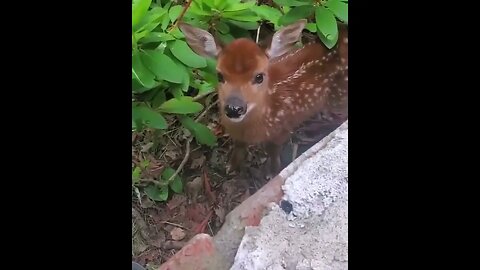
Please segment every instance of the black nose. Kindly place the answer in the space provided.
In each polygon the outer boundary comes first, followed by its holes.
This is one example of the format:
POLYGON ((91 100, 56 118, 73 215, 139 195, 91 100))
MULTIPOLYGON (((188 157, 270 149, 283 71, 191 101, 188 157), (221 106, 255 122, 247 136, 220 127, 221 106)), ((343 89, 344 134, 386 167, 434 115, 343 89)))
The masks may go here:
POLYGON ((241 98, 237 97, 231 97, 226 100, 225 111, 226 116, 230 118, 238 118, 242 115, 246 113, 247 105, 241 98))

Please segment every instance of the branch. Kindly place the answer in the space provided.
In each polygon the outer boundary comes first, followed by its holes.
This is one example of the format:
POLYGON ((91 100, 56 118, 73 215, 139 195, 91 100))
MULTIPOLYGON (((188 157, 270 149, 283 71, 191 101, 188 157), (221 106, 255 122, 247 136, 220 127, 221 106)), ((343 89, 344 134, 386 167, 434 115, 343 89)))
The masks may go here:
POLYGON ((208 106, 195 120, 195 122, 199 122, 206 114, 209 110, 219 102, 218 98, 217 100, 208 106))
POLYGON ((188 1, 182 11, 172 27, 169 29, 168 33, 172 32, 177 26, 178 24, 181 20, 188 9, 193 1, 194 0, 188 0, 188 1))
POLYGON ((170 183, 178 174, 183 168, 187 162, 190 154, 190 139, 187 139, 186 148, 186 152, 184 158, 179 166, 175 172, 167 181, 167 183, 170 183))

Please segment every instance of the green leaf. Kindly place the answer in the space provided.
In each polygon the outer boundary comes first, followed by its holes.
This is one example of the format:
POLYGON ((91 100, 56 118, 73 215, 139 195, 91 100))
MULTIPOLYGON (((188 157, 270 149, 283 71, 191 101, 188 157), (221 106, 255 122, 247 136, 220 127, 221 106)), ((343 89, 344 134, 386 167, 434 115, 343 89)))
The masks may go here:
POLYGON ((132 109, 132 118, 135 122, 139 122, 146 125, 151 128, 158 129, 166 129, 167 127, 167 123, 163 116, 159 113, 144 105, 137 105, 139 106, 134 106, 132 109))
POLYGON ((199 1, 193 1, 186 13, 189 14, 189 13, 201 16, 206 16, 211 17, 212 15, 213 14, 209 12, 202 9, 200 5, 199 1))
MULTIPOLYGON (((182 179, 177 175, 171 180, 172 181, 168 183, 170 187, 173 191, 177 193, 181 193, 183 190, 183 186, 182 179)), ((161 177, 164 182, 168 181, 173 174, 174 176, 175 170, 169 167, 167 167, 163 172, 161 177)))
POLYGON ((196 80, 191 83, 191 86, 198 89, 199 90, 198 95, 204 95, 212 92, 215 90, 214 86, 206 81, 196 80))
POLYGON ((192 73, 192 71, 175 57, 172 55, 171 54, 171 52, 167 52, 171 55, 169 55, 173 61, 182 72, 182 81, 180 84, 180 89, 185 92, 188 91, 190 83, 190 75, 188 75, 192 73))
POLYGON ((305 29, 306 29, 311 32, 314 33, 317 31, 317 27, 315 23, 307 23, 305 27, 305 29))
POLYGON ((177 5, 172 7, 169 9, 169 16, 170 20, 172 23, 177 19, 181 12, 182 12, 183 8, 181 5, 177 5))
POLYGON ((163 42, 173 40, 176 38, 169 34, 160 32, 150 32, 149 35, 145 36, 142 40, 143 45, 144 44, 149 43, 159 42, 163 42))
POLYGON ((312 15, 314 11, 311 6, 297 6, 293 8, 287 13, 281 17, 280 17, 278 22, 279 24, 284 26, 289 25, 301 19, 307 18, 312 15))
POLYGON ((324 7, 320 6, 316 8, 315 12, 315 16, 317 27, 318 30, 325 36, 327 40, 333 40, 338 33, 338 29, 337 22, 333 13, 324 7))
POLYGON ((178 27, 176 27, 169 33, 177 39, 184 39, 185 37, 185 36, 178 27))
POLYGON ((342 21, 346 23, 348 23, 348 4, 339 0, 329 0, 326 4, 325 6, 331 11, 332 11, 337 18, 342 21))
POLYGON ((144 189, 144 190, 147 196, 151 199, 155 201, 161 201, 159 202, 166 201, 168 198, 168 186, 157 187, 157 186, 153 184, 148 186, 144 189))
POLYGON ((162 88, 161 90, 158 90, 155 96, 152 98, 151 103, 151 104, 153 108, 157 108, 161 106, 166 100, 165 92, 162 88))
POLYGON ((154 73, 157 77, 159 79, 175 83, 181 83, 183 80, 183 71, 175 64, 171 58, 164 54, 160 51, 156 50, 146 50, 142 58, 143 61, 150 71, 154 73))
POLYGON ((180 120, 182 125, 186 128, 191 132, 193 133, 198 143, 203 144, 209 146, 213 146, 216 144, 217 140, 216 136, 213 133, 209 128, 204 125, 200 123, 195 122, 192 118, 188 117, 181 117, 180 120))
POLYGON ((195 68, 202 68, 206 66, 206 60, 202 57, 198 55, 194 52, 192 50, 185 41, 181 40, 177 40, 173 42, 174 43, 170 46, 170 50, 175 57, 183 63, 188 66, 195 68))
POLYGON ((214 6, 219 10, 224 10, 229 4, 233 3, 237 3, 237 0, 214 0, 214 6))
POLYGON ((329 49, 333 48, 336 44, 338 40, 338 30, 334 36, 330 36, 330 39, 327 39, 324 34, 319 31, 317 31, 317 34, 322 42, 323 42, 328 49, 329 49))
POLYGON ((177 98, 173 98, 163 103, 159 108, 162 112, 180 114, 188 114, 200 112, 202 109, 203 111, 203 105, 197 102, 193 101, 192 97, 187 97, 185 96, 178 99, 177 98))
POLYGON ((260 20, 261 18, 254 13, 253 12, 249 12, 246 14, 243 12, 227 12, 223 13, 223 18, 233 19, 234 20, 246 22, 256 22, 260 20))
POLYGON ((281 6, 298 6, 309 5, 313 5, 313 0, 307 1, 301 2, 303 1, 289 0, 273 0, 275 3, 281 6))
POLYGON ((221 20, 217 23, 216 28, 220 33, 225 34, 229 33, 230 29, 230 26, 229 28, 228 24, 221 20))
POLYGON ((207 58, 206 60, 207 66, 201 70, 208 72, 211 73, 211 74, 216 76, 217 70, 216 71, 217 60, 213 58, 207 58))
MULTIPOLYGON (((136 93, 142 93, 150 90, 155 87, 156 83, 156 82, 150 87, 146 87, 141 84, 138 80, 137 78, 133 78, 132 81, 132 91, 136 93)), ((132 73, 133 75, 133 72, 132 73)))
POLYGON ((256 30, 258 27, 258 23, 256 22, 248 22, 238 21, 227 19, 228 23, 232 24, 243 29, 250 30, 256 30))
POLYGON ((181 179, 176 177, 175 177, 169 185, 172 190, 176 193, 181 193, 183 190, 183 184, 181 179))
POLYGON ((240 2, 234 3, 227 5, 227 7, 222 10, 224 11, 237 11, 246 10, 251 8, 256 5, 256 2, 254 1, 249 1, 251 2, 243 3, 240 2))
POLYGON ((137 125, 135 121, 135 120, 132 119, 132 130, 136 130, 137 129, 137 125))
POLYGON ((253 6, 252 9, 255 13, 263 19, 272 22, 275 26, 278 22, 278 20, 282 15, 282 14, 278 9, 265 5, 261 5, 259 6, 253 6))
POLYGON ((147 12, 146 16, 142 19, 141 23, 136 26, 134 30, 134 35, 137 42, 141 39, 146 36, 158 26, 162 20, 162 19, 167 13, 167 11, 160 7, 156 7, 147 12))
POLYGON ((218 35, 217 33, 219 39, 220 39, 222 43, 227 44, 231 42, 235 39, 234 36, 228 33, 229 34, 223 34, 219 32, 218 35))
POLYGON ((147 88, 152 88, 155 82, 154 79, 154 74, 151 73, 145 66, 138 51, 135 51, 132 55, 132 72, 135 78, 139 83, 147 88))
POLYGON ((135 167, 135 168, 132 172, 132 180, 133 184, 135 184, 139 182, 140 180, 141 171, 140 167, 135 167))
POLYGON ((178 84, 174 84, 169 88, 169 92, 172 94, 175 99, 181 99, 184 95, 182 89, 182 85, 178 84))
POLYGON ((164 32, 170 24, 170 17, 168 16, 164 16, 162 21, 161 24, 160 28, 161 28, 164 32))
POLYGON ((133 27, 140 22, 147 12, 148 8, 150 7, 151 1, 152 0, 133 0, 132 3, 132 27, 133 27))

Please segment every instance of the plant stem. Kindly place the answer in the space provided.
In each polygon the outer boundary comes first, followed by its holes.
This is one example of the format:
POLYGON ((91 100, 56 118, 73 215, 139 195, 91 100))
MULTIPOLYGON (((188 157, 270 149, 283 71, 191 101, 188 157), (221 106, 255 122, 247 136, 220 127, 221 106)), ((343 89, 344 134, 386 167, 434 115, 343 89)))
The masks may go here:
POLYGON ((190 139, 187 139, 186 142, 186 152, 183 160, 182 161, 180 165, 175 172, 167 181, 167 183, 170 183, 178 174, 183 168, 188 160, 190 153, 190 139))
POLYGON ((193 1, 194 0, 188 0, 188 2, 187 2, 179 16, 172 27, 169 29, 168 33, 170 33, 176 28, 178 24, 181 20, 188 9, 193 1))

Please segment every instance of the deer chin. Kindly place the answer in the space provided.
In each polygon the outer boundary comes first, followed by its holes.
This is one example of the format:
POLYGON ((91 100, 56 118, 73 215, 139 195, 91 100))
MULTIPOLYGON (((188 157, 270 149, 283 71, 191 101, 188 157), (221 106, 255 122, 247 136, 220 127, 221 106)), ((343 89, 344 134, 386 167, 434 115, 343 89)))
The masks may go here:
POLYGON ((247 109, 247 110, 244 114, 237 118, 228 118, 227 116, 227 119, 231 122, 235 123, 239 123, 243 121, 248 114, 256 107, 256 104, 254 103, 250 103, 252 104, 248 104, 247 109))

